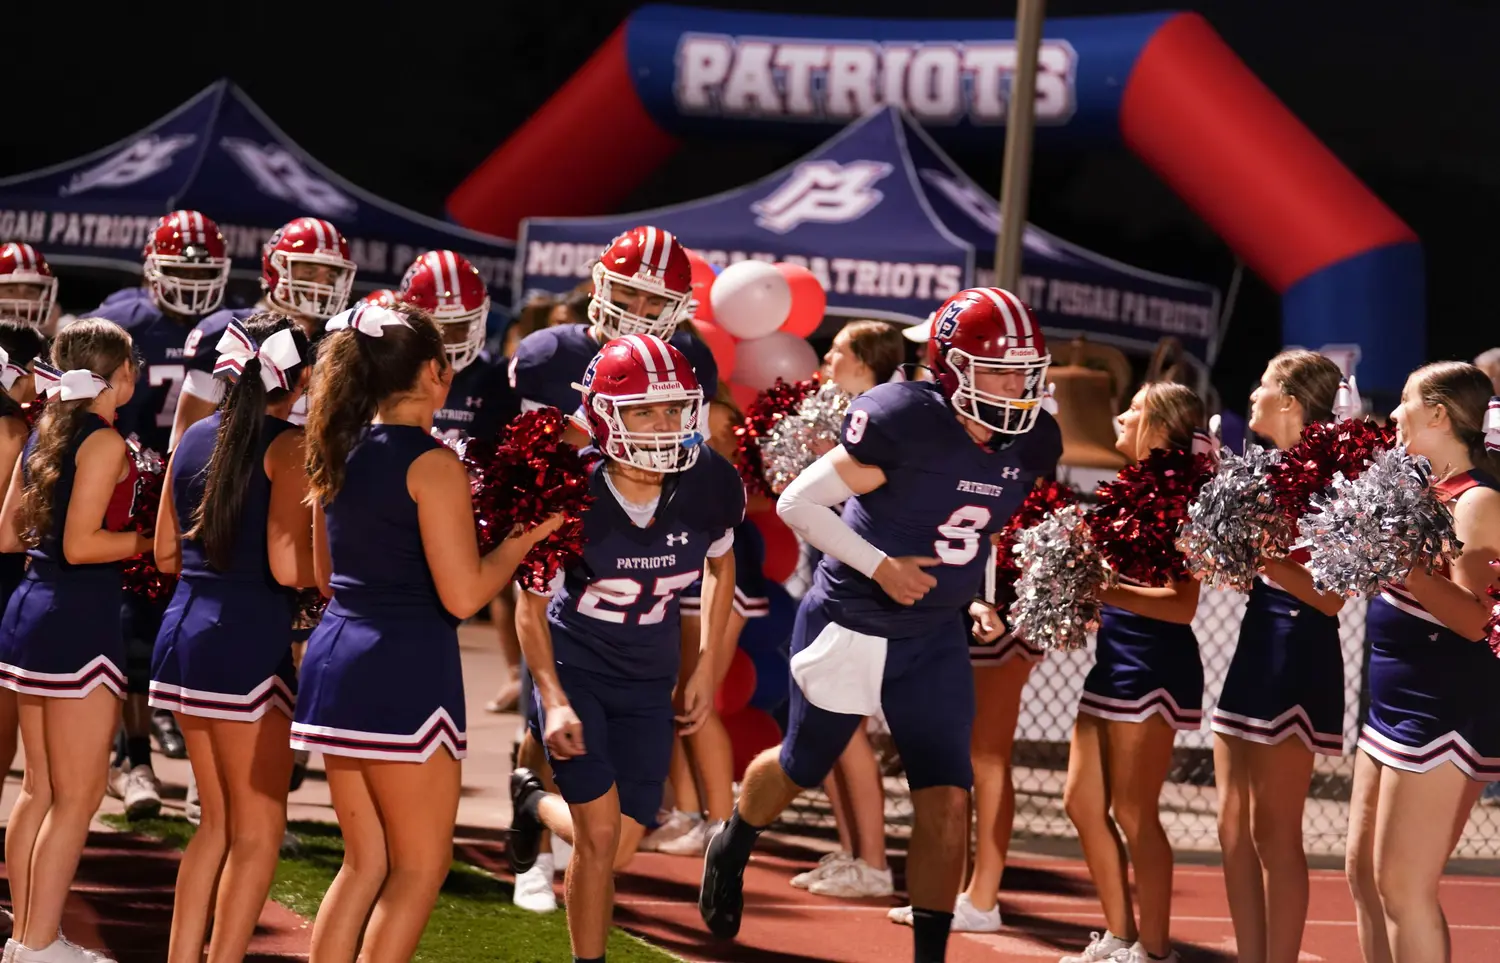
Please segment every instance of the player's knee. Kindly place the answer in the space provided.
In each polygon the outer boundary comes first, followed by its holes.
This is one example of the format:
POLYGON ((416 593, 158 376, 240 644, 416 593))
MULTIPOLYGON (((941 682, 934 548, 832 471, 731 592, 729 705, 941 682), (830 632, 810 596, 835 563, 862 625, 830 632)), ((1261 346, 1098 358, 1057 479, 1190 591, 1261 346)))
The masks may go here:
POLYGON ((959 846, 968 835, 968 793, 965 789, 951 785, 939 785, 912 790, 912 800, 915 819, 920 825, 924 838, 937 840, 942 844, 952 843, 959 846))
POLYGON ((620 828, 618 819, 611 821, 589 818, 580 819, 578 809, 574 808, 574 848, 581 860, 592 866, 613 867, 619 847, 620 828))

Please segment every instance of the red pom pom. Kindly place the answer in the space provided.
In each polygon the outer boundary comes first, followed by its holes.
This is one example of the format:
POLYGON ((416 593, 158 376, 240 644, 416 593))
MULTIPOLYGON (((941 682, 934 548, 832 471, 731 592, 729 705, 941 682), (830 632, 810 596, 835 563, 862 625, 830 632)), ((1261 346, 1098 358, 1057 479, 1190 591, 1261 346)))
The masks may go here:
POLYGON ((1292 523, 1310 511, 1312 497, 1329 489, 1337 472, 1350 480, 1357 478, 1378 452, 1396 444, 1394 426, 1380 426, 1370 421, 1346 419, 1336 423, 1318 422, 1307 426, 1300 441, 1284 453, 1280 461, 1268 469, 1268 479, 1278 508, 1292 523))
POLYGON ((45 395, 38 395, 34 400, 21 405, 22 415, 28 431, 34 430, 45 408, 46 399, 45 395))
POLYGON ((545 408, 524 412, 511 421, 499 443, 471 439, 449 443, 459 454, 469 472, 480 552, 489 553, 514 531, 528 531, 555 513, 563 512, 568 518, 557 531, 533 547, 517 570, 516 578, 526 587, 542 592, 561 569, 582 556, 583 515, 593 499, 589 492, 589 465, 577 448, 561 439, 568 422, 557 408, 545 408))
MULTIPOLYGON (((150 536, 155 530, 164 481, 164 461, 159 453, 143 447, 132 434, 126 442, 137 472, 133 502, 126 528, 150 536)), ((175 590, 178 575, 163 573, 154 565, 154 553, 148 552, 125 560, 122 571, 122 584, 124 589, 150 604, 164 606, 175 590)))
POLYGON ((1487 593, 1491 601, 1491 614, 1486 626, 1486 640, 1491 650, 1496 656, 1500 658, 1500 559, 1495 559, 1490 562, 1491 567, 1496 573, 1496 580, 1487 589, 1487 593))
POLYGON ((1063 483, 1039 480, 1000 532, 996 555, 996 584, 995 607, 1003 612, 1016 600, 1015 585, 1021 574, 1018 557, 1013 550, 1020 532, 1037 524, 1056 511, 1078 501, 1078 491, 1063 483))
POLYGON ((1213 472, 1213 462, 1208 454, 1194 454, 1188 451, 1154 449, 1145 459, 1120 471, 1119 478, 1101 485, 1096 494, 1098 505, 1084 516, 1093 541, 1118 576, 1142 585, 1161 586, 1189 577, 1184 557, 1174 545, 1188 514, 1188 507, 1213 472))
POLYGON ((758 440, 769 433, 782 418, 797 411, 805 398, 819 387, 822 378, 815 374, 812 378, 790 384, 778 378, 772 387, 762 391, 744 413, 745 421, 735 429, 737 441, 736 465, 749 489, 769 497, 776 497, 765 477, 758 440))

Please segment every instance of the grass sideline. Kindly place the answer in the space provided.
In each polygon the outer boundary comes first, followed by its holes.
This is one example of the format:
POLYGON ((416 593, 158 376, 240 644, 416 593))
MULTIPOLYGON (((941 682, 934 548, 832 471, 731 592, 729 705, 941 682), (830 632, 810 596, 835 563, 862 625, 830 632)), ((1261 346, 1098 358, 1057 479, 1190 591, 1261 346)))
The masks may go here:
MULTIPOLYGON (((524 963, 572 959, 564 912, 537 914, 516 908, 511 902, 512 886, 470 865, 454 862, 413 960, 419 963, 477 963, 502 960, 524 963)), ((298 854, 280 859, 270 897, 308 920, 313 918, 343 859, 342 838, 336 825, 296 821, 288 826, 301 842, 298 854)), ((100 819, 119 830, 152 837, 182 848, 191 839, 195 827, 179 817, 129 821, 122 816, 107 815, 100 819)), ((618 929, 613 930, 607 950, 610 963, 681 963, 679 958, 618 929)))

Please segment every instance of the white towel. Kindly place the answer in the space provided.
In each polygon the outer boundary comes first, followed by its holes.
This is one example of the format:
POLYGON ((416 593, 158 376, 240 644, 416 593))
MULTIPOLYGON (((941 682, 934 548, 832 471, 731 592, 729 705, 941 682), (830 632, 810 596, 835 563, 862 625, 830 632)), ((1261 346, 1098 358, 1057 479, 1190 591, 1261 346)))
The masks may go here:
POLYGON ((887 651, 887 638, 864 634, 830 622, 811 644, 790 659, 791 674, 808 702, 826 711, 871 717, 879 712, 887 651))

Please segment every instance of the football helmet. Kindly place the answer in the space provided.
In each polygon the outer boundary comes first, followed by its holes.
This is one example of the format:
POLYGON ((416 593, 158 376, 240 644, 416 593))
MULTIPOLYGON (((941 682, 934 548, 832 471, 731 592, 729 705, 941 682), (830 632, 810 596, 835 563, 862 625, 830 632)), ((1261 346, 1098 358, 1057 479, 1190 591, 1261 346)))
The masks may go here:
POLYGON ((0 243, 0 316, 11 317, 26 323, 39 326, 49 319, 56 298, 57 280, 43 256, 31 244, 20 242, 0 243))
POLYGON ((214 221, 196 210, 178 210, 162 217, 149 235, 143 250, 144 276, 159 307, 187 317, 198 317, 215 311, 222 304, 231 266, 222 232, 214 221))
POLYGON ((397 297, 396 292, 390 289, 377 289, 361 299, 361 303, 385 307, 390 307, 397 303, 397 297))
POLYGON ((593 268, 593 295, 588 308, 588 317, 608 341, 628 334, 649 334, 663 339, 671 337, 680 322, 688 318, 687 308, 691 293, 691 267, 685 247, 669 232, 648 226, 640 226, 618 235, 603 252, 593 268), (637 303, 616 304, 613 297, 628 300, 615 285, 625 286, 665 302, 654 318, 639 312, 637 303))
POLYGON ((654 335, 627 335, 610 341, 592 358, 581 383, 573 386, 583 393, 583 413, 589 433, 601 453, 616 461, 655 472, 681 472, 695 464, 704 440, 699 421, 704 395, 687 358, 676 348, 654 335), (680 407, 679 421, 666 431, 630 431, 624 420, 625 410, 636 405, 674 404, 680 407))
POLYGON ((262 248, 262 283, 270 304, 279 311, 327 320, 344 311, 348 304, 357 266, 351 259, 349 243, 328 220, 301 216, 278 229, 262 248))
POLYGON ((999 433, 1017 435, 1032 429, 1042 409, 1044 375, 1051 361, 1041 328, 1028 305, 1015 295, 1001 288, 989 287, 962 290, 943 304, 933 319, 928 344, 928 361, 945 396, 957 412, 999 433), (978 382, 987 374, 1022 375, 1021 390, 1000 393, 982 388, 978 382))
POLYGON ((450 250, 424 252, 408 268, 397 292, 398 298, 423 310, 439 324, 448 356, 454 370, 462 370, 476 358, 484 346, 490 301, 485 284, 476 268, 462 256, 450 250))

